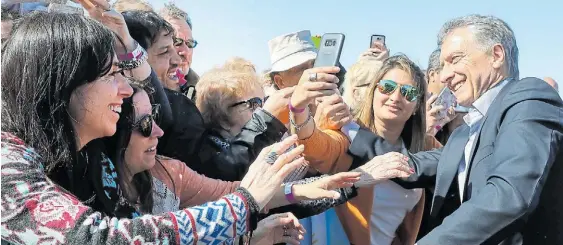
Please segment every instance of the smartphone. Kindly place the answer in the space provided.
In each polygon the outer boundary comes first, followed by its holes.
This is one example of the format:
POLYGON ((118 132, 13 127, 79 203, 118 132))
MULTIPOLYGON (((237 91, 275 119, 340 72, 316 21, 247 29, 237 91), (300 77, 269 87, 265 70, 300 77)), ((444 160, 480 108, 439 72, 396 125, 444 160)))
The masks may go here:
POLYGON ((317 56, 313 67, 319 67, 338 66, 340 57, 342 51, 345 38, 345 35, 341 33, 328 33, 323 35, 321 41, 317 56))
POLYGON ((432 105, 432 107, 440 105, 442 105, 447 109, 451 107, 455 107, 457 105, 455 96, 448 87, 444 87, 441 91, 437 98, 432 105))
POLYGON ((383 44, 384 46, 385 44, 385 37, 386 36, 382 35, 375 34, 371 36, 370 44, 370 48, 374 48, 375 47, 374 44, 378 42, 383 44))
POLYGON ((53 12, 71 14, 79 14, 83 15, 84 13, 83 9, 81 8, 76 7, 64 4, 56 3, 50 3, 48 7, 48 12, 53 12))
POLYGON ((195 86, 191 85, 187 86, 187 84, 184 84, 180 89, 183 94, 191 100, 194 101, 196 93, 195 88, 195 86))

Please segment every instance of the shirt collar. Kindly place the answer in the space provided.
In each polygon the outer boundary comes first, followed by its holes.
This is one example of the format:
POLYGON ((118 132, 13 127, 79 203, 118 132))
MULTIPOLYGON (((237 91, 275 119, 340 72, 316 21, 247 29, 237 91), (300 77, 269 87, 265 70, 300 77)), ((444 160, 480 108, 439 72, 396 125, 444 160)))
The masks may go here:
POLYGON ((510 79, 505 79, 497 84, 487 91, 474 102, 472 108, 469 108, 468 114, 463 118, 467 125, 472 126, 483 117, 485 116, 489 108, 502 89, 512 80, 510 79))

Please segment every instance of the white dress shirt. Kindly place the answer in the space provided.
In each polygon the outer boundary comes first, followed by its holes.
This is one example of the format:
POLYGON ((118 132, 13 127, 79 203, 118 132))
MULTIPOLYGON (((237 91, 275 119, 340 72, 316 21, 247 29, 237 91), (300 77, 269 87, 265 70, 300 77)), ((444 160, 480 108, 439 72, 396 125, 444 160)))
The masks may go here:
POLYGON ((500 92, 510 80, 506 79, 487 91, 473 103, 473 107, 469 108, 469 112, 462 118, 469 127, 469 139, 464 150, 464 155, 459 164, 457 177, 460 194, 460 200, 463 202, 464 191, 467 175, 466 163, 470 161, 473 149, 475 139, 482 125, 483 120, 491 104, 500 92))

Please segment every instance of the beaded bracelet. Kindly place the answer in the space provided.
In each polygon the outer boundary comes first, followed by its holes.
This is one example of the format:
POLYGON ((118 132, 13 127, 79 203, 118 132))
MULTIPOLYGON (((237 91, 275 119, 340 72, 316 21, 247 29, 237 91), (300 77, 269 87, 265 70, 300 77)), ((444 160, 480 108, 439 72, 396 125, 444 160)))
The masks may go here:
POLYGON ((131 70, 139 67, 144 63, 147 61, 148 57, 146 50, 137 43, 137 46, 133 52, 125 54, 126 55, 120 55, 120 61, 118 62, 118 66, 120 69, 127 70, 131 70))
POLYGON ((260 213, 260 209, 259 206, 253 196, 246 189, 242 187, 238 187, 235 191, 242 195, 245 198, 248 205, 249 213, 249 221, 250 229, 248 230, 252 231, 256 229, 257 228, 258 218, 260 213))
MULTIPOLYGON (((292 118, 292 115, 290 115, 290 123, 293 128, 294 128, 296 133, 300 131, 301 129, 307 125, 312 118, 312 115, 310 110, 309 109, 309 114, 305 122, 299 125, 298 126, 292 118)), ((290 114, 294 114, 291 112, 290 110, 290 114)))

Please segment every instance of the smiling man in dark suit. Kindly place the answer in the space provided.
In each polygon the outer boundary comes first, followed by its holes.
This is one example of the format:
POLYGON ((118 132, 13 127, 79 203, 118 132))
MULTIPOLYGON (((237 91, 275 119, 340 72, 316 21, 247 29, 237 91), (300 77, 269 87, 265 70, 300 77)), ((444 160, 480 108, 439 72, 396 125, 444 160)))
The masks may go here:
MULTIPOLYGON (((453 132, 444 148, 410 155, 410 162, 417 172, 407 179, 396 181, 407 188, 422 188, 435 186, 435 193, 432 201, 431 215, 436 227, 416 244, 426 245, 501 244, 563 244, 563 167, 563 103, 557 92, 546 83, 536 78, 519 79, 518 60, 518 49, 513 32, 505 22, 493 16, 470 15, 448 21, 440 30, 438 44, 441 49, 441 79, 455 94, 460 105, 470 108, 469 112, 464 118, 465 123, 453 132)), ((353 141, 348 151, 359 162, 365 162, 377 155, 375 150, 382 139, 367 130, 347 125, 342 129, 353 141)))

